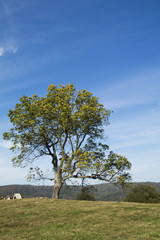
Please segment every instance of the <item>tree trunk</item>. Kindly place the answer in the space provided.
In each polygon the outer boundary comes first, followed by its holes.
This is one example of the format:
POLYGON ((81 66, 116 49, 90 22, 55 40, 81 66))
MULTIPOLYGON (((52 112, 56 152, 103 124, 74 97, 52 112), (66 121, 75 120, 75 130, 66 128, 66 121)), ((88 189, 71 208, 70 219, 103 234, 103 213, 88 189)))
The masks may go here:
POLYGON ((59 199, 59 196, 61 188, 63 184, 62 183, 62 177, 60 172, 56 171, 55 170, 54 177, 54 184, 52 198, 55 199, 59 199))

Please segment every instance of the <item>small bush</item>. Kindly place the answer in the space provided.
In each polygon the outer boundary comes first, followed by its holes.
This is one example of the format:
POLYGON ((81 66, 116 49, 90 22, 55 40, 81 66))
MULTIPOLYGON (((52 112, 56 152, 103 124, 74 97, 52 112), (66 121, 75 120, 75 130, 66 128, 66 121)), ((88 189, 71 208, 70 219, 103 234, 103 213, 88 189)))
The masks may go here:
POLYGON ((95 198, 91 193, 84 190, 82 190, 77 194, 76 199, 77 200, 84 200, 91 201, 95 201, 95 198))
POLYGON ((129 191, 124 199, 125 202, 132 202, 149 203, 160 203, 160 192, 153 186, 145 184, 138 184, 135 186, 129 191))

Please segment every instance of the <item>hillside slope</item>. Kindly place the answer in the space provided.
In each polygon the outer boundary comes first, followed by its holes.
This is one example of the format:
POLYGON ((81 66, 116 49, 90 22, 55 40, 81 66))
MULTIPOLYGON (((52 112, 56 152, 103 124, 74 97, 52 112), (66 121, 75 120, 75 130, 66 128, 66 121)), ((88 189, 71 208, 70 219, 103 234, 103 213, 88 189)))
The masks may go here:
POLYGON ((44 239, 61 240, 67 239, 74 240, 76 239, 81 240, 110 240, 114 239, 131 240, 135 239, 152 240, 160 239, 159 224, 160 208, 160 204, 143 204, 135 203, 113 202, 82 201, 68 200, 56 200, 45 198, 40 199, 34 198, 29 199, 25 198, 24 199, 11 201, 1 200, 0 203, 0 240, 29 239, 33 239, 40 240, 44 239))
MULTIPOLYGON (((51 198, 52 194, 53 187, 51 186, 47 186, 21 185, 8 185, 4 186, 0 186, 0 195, 6 196, 8 195, 12 195, 15 193, 21 193, 22 197, 46 197, 51 198)), ((118 201, 122 200, 126 193, 127 192, 123 190, 121 186, 115 186, 111 184, 104 183, 102 184, 93 185, 93 189, 95 189, 91 191, 94 196, 95 196, 96 200, 105 201, 118 201)), ((75 199, 77 194, 81 189, 81 186, 63 186, 60 196, 61 199, 75 199)), ((160 183, 148 182, 145 183, 148 184, 155 186, 155 187, 160 190, 160 183)), ((137 183, 133 183, 134 185, 137 183)))

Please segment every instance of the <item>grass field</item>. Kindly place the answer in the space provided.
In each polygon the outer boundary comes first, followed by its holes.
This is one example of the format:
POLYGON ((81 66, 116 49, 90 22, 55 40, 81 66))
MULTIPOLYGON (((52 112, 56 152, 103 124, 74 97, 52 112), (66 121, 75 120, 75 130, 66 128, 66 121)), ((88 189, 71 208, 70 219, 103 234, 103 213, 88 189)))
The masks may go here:
POLYGON ((147 240, 160 239, 160 204, 144 204, 115 202, 94 202, 66 200, 38 199, 34 199, 11 200, 0 200, 0 239, 3 240, 22 239, 20 240, 29 239, 38 240, 42 239, 47 240, 101 240, 110 240, 114 239, 129 240, 147 240))

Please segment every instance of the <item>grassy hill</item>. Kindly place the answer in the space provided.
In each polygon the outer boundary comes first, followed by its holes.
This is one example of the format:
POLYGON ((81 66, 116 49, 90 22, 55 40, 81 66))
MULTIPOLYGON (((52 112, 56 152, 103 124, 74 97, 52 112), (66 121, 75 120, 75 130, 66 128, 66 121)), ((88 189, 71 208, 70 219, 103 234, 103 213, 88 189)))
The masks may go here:
MULTIPOLYGON (((0 195, 6 196, 9 195, 13 195, 13 194, 18 192, 19 194, 20 192, 23 197, 46 197, 51 198, 52 194, 53 187, 51 186, 43 186, 23 185, 9 185, 7 186, 0 186, 0 195)), ((95 196, 96 200, 107 201, 119 201, 123 199, 126 193, 121 187, 122 186, 115 186, 111 184, 104 183, 102 184, 93 185, 94 189, 94 192, 92 189, 91 193, 95 196)), ((61 199, 75 199, 77 194, 80 190, 82 186, 63 186, 60 196, 61 199)), ((160 191, 160 183, 155 183, 151 182, 153 183, 147 183, 153 185, 159 189, 160 191)), ((137 183, 132 183, 135 184, 137 183)))
POLYGON ((115 202, 100 202, 94 201, 94 202, 70 200, 55 200, 44 198, 40 199, 34 198, 31 199, 13 200, 0 200, 0 240, 16 239, 27 240, 31 239, 42 240, 111 240, 115 239, 120 240, 125 240, 142 239, 149 240, 160 239, 160 233, 159 229, 160 223, 160 204, 144 204, 115 202))

